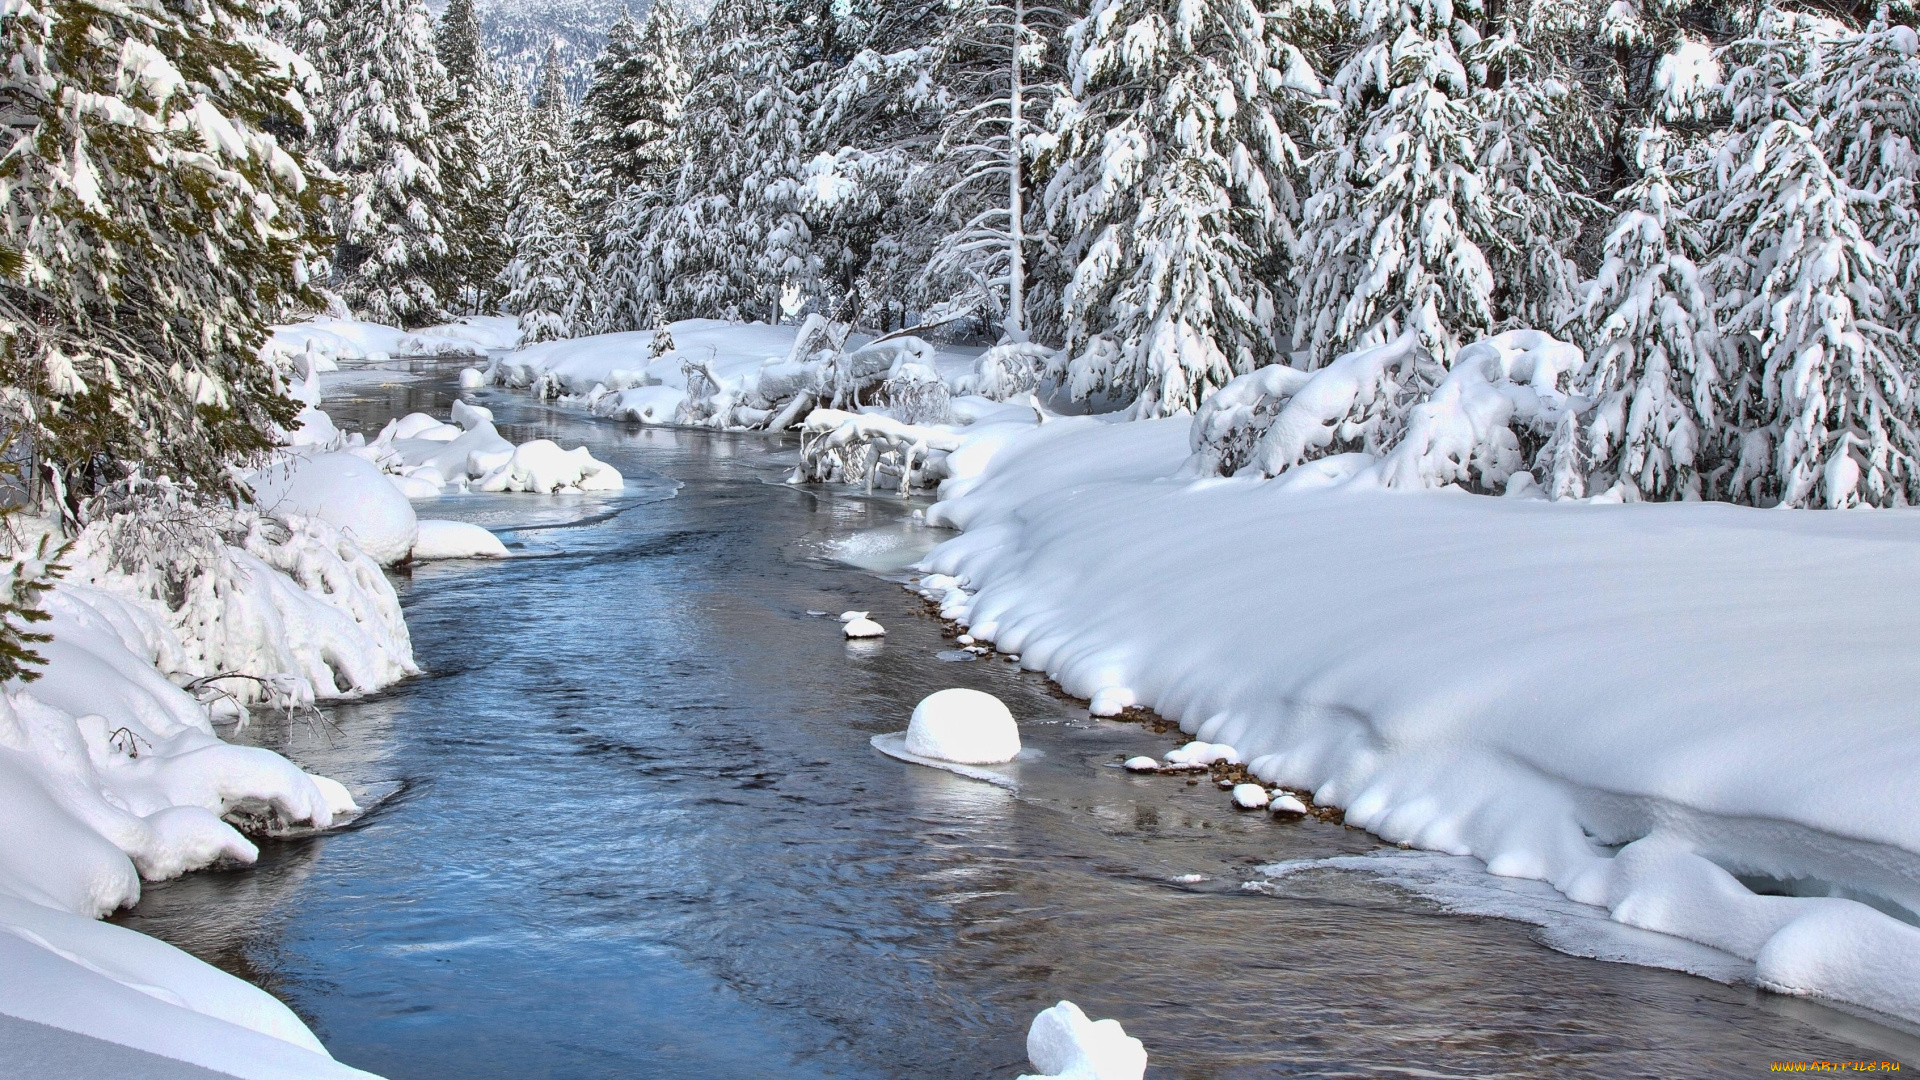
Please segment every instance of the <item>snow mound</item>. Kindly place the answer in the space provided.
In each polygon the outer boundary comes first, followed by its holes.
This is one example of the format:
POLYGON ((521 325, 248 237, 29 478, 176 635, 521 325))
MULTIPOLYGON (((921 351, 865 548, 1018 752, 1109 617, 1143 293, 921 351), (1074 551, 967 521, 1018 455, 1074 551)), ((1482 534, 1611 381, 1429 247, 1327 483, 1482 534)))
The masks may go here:
POLYGON ((497 432, 489 409, 456 400, 450 409, 451 423, 417 412, 389 422, 371 442, 353 452, 377 464, 393 487, 409 498, 436 497, 449 492, 528 492, 547 494, 564 491, 607 491, 624 489, 624 479, 616 468, 594 458, 584 446, 566 450, 544 438, 516 446, 497 432))
POLYGON ((331 452, 315 454, 291 453, 246 478, 256 506, 269 515, 316 518, 329 523, 354 540, 365 553, 383 565, 400 562, 411 552, 417 532, 417 519, 410 504, 370 461, 349 452, 331 452))
POLYGON ((1308 813, 1308 806, 1292 794, 1283 793, 1271 799, 1269 807, 1272 812, 1277 815, 1286 815, 1303 816, 1308 813))
POLYGON ((1128 772, 1146 773, 1159 772, 1162 764, 1154 757, 1142 755, 1127 759, 1123 764, 1123 768, 1128 772))
POLYGON ((460 372, 458 385, 463 389, 477 389, 487 385, 487 380, 483 371, 473 367, 467 367, 460 372))
POLYGON ((1020 1080, 1143 1080, 1148 1058, 1142 1042, 1127 1035, 1116 1019, 1090 1020, 1076 1004, 1063 1001, 1037 1014, 1029 1029, 1026 1046, 1030 1062, 1040 1075, 1026 1074, 1020 1080))
POLYGON ((502 542, 491 532, 477 525, 463 522, 440 520, 421 520, 412 555, 415 561, 476 558, 505 558, 510 554, 502 542))
POLYGON ((846 638, 853 639, 861 639, 876 638, 884 636, 886 632, 882 625, 863 616, 844 622, 843 627, 843 633, 846 638))
POLYGON ((1014 760, 1022 750, 1017 725, 1005 704, 990 694, 966 688, 951 688, 929 695, 915 707, 906 736, 905 749, 919 756, 963 764, 1001 764, 1014 760))
POLYGON ((529 492, 546 494, 565 489, 584 491, 622 490, 625 481, 616 469, 594 458, 585 446, 564 450, 551 440, 537 439, 514 448, 510 457, 479 478, 474 485, 477 490, 487 492, 529 492))

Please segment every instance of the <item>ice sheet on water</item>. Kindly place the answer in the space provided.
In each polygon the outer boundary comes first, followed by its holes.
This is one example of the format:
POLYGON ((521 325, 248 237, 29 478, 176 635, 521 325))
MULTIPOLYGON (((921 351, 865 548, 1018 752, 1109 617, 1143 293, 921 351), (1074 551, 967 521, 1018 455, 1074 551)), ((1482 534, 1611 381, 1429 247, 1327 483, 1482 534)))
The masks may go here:
POLYGON ((1726 983, 1753 984, 1756 966, 1750 961, 1685 939, 1625 925, 1609 918, 1605 909, 1572 901, 1548 884, 1533 879, 1493 876, 1477 858, 1413 850, 1388 850, 1368 854, 1283 862, 1255 868, 1266 878, 1246 883, 1249 890, 1285 894, 1289 876, 1319 872, 1358 872, 1372 875, 1428 899, 1451 913, 1501 918, 1536 926, 1543 944, 1573 955, 1680 971, 1726 983))

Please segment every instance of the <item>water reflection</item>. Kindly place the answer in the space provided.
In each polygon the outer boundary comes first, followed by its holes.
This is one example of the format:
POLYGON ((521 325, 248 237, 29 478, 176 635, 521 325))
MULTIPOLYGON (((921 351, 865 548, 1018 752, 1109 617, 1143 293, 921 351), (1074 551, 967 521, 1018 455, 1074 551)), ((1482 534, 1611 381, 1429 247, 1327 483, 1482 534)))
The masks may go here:
MULTIPOLYGON (((1540 948, 1521 925, 1452 917, 1371 879, 1326 875, 1294 895, 1253 897, 1236 888, 1259 864, 1374 848, 1365 834, 1313 821, 1287 825, 1232 811, 1218 789, 1108 768, 1118 758, 1167 746, 1140 727, 1090 720, 1037 677, 1004 663, 941 664, 941 626, 909 593, 828 557, 892 552, 918 539, 898 498, 829 497, 780 482, 789 464, 760 437, 596 425, 491 392, 484 396, 511 437, 586 441, 634 484, 616 499, 440 500, 422 512, 503 524, 512 513, 536 523, 512 534, 527 559, 418 569, 400 584, 425 676, 377 699, 340 707, 328 739, 262 725, 253 737, 354 783, 404 782, 404 790, 354 831, 270 849, 259 868, 156 885, 128 922, 266 984, 308 1018, 342 1060, 395 1077, 1010 1077, 1023 1066, 1023 1028, 1034 1012, 1064 997, 1125 1021, 1165 1077, 1341 1076, 1750 1075, 1777 1057, 1850 1057, 1861 1032, 1814 1005, 1786 1015, 1749 992, 1670 973, 1583 961, 1540 948), (900 729, 922 695, 955 684, 1001 695, 1044 757, 1022 766, 1020 796, 875 754, 869 736, 900 729), (837 622, 804 612, 869 609, 890 631, 881 643, 844 643, 837 622)), ((335 415, 370 429, 399 411, 445 413, 449 383, 344 385, 335 415)))

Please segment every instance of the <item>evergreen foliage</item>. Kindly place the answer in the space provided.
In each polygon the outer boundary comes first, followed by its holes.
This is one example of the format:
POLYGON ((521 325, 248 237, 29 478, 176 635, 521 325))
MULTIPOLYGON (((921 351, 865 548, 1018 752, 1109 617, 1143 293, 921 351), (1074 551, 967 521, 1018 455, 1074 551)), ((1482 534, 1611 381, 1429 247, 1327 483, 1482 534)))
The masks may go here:
POLYGON ((370 320, 402 326, 424 325, 441 317, 446 306, 435 283, 449 254, 440 174, 442 143, 428 108, 447 75, 434 55, 430 23, 422 0, 330 0, 307 27, 312 57, 324 87, 317 109, 319 155, 343 185, 330 210, 334 237, 333 284, 350 307, 370 320))

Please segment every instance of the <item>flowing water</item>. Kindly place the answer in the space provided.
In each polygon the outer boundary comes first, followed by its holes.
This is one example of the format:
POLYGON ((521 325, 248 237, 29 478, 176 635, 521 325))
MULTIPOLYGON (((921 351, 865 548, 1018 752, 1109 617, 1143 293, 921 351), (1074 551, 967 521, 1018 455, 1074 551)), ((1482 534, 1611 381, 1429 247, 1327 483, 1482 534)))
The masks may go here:
MULTIPOLYGON (((1175 742, 1135 724, 1094 721, 1041 677, 998 659, 947 663, 941 623, 886 574, 942 535, 912 526, 902 501, 784 485, 794 448, 767 437, 631 428, 569 416, 519 396, 485 392, 509 437, 584 442, 630 479, 618 496, 472 496, 421 504, 423 514, 476 521, 500 531, 521 559, 419 566, 398 582, 424 676, 332 712, 333 726, 260 719, 242 736, 387 799, 347 830, 264 846, 258 865, 157 884, 123 921, 261 984, 294 1006, 342 1061, 401 1080, 456 1078, 1013 1077, 1023 1069, 1026 1022, 1062 997, 1121 1022, 1150 1049, 1150 1077, 1391 1076, 1751 1076, 1776 1059, 1903 1057, 1920 1042, 1835 1011, 1662 970, 1584 960, 1547 949, 1520 923, 1451 915, 1368 874, 1309 874, 1276 896, 1239 889, 1258 863, 1375 850, 1375 838, 1333 824, 1236 813, 1212 782, 1125 774, 1113 762, 1175 742), (922 695, 954 684, 987 690, 1006 700, 1041 759, 1021 765, 1019 794, 877 755, 868 738, 901 728, 922 695), (827 612, 868 608, 890 631, 883 644, 845 644, 827 612)), ((328 407, 343 425, 370 431, 408 410, 447 414, 450 379, 360 374, 334 382, 328 407)))

